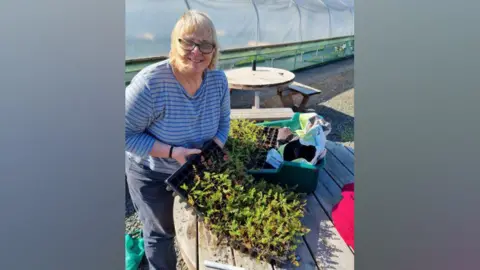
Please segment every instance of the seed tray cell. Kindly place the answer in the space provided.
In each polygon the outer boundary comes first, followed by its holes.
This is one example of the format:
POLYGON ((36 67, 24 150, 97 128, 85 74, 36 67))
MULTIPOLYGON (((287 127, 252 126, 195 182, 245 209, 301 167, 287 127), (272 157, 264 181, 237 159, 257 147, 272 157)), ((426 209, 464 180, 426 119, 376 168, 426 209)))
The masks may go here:
POLYGON ((271 127, 264 127, 262 134, 262 138, 264 134, 265 136, 266 134, 266 138, 260 142, 260 146, 263 148, 269 149, 275 147, 277 142, 278 132, 279 134, 279 128, 271 127))

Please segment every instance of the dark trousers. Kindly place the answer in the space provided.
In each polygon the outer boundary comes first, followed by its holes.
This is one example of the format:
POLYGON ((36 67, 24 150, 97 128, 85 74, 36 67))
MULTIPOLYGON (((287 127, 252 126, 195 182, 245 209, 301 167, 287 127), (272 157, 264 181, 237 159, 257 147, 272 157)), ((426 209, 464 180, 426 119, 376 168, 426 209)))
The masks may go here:
POLYGON ((149 265, 149 269, 154 270, 176 270, 176 255, 174 245, 174 240, 175 234, 173 218, 173 205, 174 199, 171 192, 167 191, 164 181, 170 175, 152 171, 147 167, 128 160, 126 161, 126 172, 129 191, 133 204, 143 225, 143 235, 145 247, 145 254, 149 265))

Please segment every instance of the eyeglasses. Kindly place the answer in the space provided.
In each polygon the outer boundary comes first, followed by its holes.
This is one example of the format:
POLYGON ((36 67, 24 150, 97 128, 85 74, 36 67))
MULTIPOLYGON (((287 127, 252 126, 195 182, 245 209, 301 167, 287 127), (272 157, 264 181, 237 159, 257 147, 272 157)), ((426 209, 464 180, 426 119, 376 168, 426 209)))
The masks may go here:
POLYGON ((190 40, 186 40, 182 39, 179 38, 178 40, 183 49, 190 51, 193 51, 195 47, 198 47, 201 52, 205 54, 209 54, 210 53, 214 50, 215 46, 214 44, 208 43, 207 42, 201 43, 196 43, 190 40))

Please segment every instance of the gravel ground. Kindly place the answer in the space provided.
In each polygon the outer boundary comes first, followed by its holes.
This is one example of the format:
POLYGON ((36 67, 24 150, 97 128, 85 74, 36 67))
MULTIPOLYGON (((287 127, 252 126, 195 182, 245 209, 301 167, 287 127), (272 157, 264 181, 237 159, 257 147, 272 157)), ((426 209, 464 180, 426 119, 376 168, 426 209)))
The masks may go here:
POLYGON ((297 74, 295 80, 318 89, 322 89, 322 94, 311 97, 307 107, 313 109, 319 114, 326 118, 332 125, 332 131, 327 139, 341 143, 354 148, 354 59, 348 59, 346 60, 315 68, 306 70, 297 74))
MULTIPOLYGON (((140 221, 139 221, 137 213, 136 213, 130 198, 128 190, 125 195, 125 233, 127 233, 137 236, 136 232, 141 229, 142 226, 140 221)), ((188 269, 180 255, 177 243, 175 243, 175 249, 177 257, 177 270, 188 270, 188 269)), ((144 260, 138 270, 148 270, 148 266, 144 260)), ((127 191, 127 186, 126 189, 127 191)))
MULTIPOLYGON (((354 99, 353 76, 353 60, 344 61, 298 73, 296 80, 322 90, 322 94, 311 98, 308 107, 314 110, 332 123, 332 130, 327 139, 341 143, 354 148, 354 99)), ((126 209, 125 216, 126 233, 133 233, 141 228, 141 225, 136 214, 127 191, 126 193, 125 208, 126 209)), ((180 255, 176 246, 177 256, 177 270, 188 270, 180 255)), ((144 263, 139 269, 144 270, 149 270, 144 263)))
POLYGON ((325 102, 319 103, 316 107, 316 111, 332 123, 332 133, 328 137, 329 140, 336 141, 348 146, 354 148, 354 89, 352 88, 325 102))

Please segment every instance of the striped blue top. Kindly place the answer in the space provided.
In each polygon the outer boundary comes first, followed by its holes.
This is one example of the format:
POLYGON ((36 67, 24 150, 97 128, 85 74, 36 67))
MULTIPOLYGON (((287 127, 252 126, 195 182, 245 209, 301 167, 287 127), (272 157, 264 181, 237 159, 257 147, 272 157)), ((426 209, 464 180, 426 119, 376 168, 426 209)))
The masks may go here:
POLYGON ((138 73, 126 89, 125 98, 125 150, 128 158, 144 165, 155 171, 171 174, 181 166, 174 159, 164 158, 154 158, 149 155, 155 140, 171 145, 192 148, 199 148, 208 140, 218 137, 222 142, 226 142, 230 126, 230 94, 226 77, 223 71, 217 70, 208 70, 205 75, 200 87, 193 96, 189 95, 174 76, 169 60, 165 60, 151 65, 145 68, 138 73))

